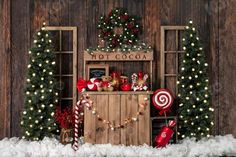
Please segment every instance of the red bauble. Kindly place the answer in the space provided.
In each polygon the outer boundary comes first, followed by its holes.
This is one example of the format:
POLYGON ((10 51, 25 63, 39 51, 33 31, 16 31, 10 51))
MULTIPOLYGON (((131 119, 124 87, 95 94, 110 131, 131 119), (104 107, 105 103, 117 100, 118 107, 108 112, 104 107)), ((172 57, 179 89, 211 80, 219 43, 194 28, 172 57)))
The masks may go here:
POLYGON ((87 83, 87 88, 92 91, 96 91, 99 83, 100 83, 100 80, 96 78, 91 78, 87 83))
POLYGON ((131 84, 127 83, 123 84, 122 84, 120 88, 121 88, 122 91, 130 91, 131 89, 131 84))

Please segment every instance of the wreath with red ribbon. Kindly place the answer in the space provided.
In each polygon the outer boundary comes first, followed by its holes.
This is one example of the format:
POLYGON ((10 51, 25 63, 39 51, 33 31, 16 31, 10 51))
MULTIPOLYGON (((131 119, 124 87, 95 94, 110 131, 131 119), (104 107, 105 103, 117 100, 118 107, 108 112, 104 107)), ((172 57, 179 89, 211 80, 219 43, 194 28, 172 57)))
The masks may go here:
POLYGON ((107 47, 111 48, 115 48, 120 47, 123 45, 134 45, 138 40, 138 36, 141 32, 141 27, 138 22, 139 17, 135 16, 132 16, 128 14, 126 9, 122 8, 114 8, 116 9, 112 9, 108 16, 101 16, 98 23, 98 28, 100 33, 98 38, 102 38, 105 42, 106 40, 107 47))

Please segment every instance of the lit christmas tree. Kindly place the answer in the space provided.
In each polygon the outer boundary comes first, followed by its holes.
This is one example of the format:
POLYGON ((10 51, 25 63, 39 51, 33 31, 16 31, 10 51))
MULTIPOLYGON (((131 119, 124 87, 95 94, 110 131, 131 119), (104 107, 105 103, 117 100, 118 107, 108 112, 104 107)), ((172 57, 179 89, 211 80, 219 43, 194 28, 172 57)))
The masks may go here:
POLYGON ((209 137, 211 133, 211 128, 214 124, 212 120, 213 114, 214 109, 210 105, 209 83, 208 72, 208 64, 206 63, 205 56, 204 52, 198 37, 195 29, 193 26, 192 21, 189 21, 189 25, 185 28, 185 35, 183 39, 183 50, 186 52, 182 61, 181 67, 177 82, 178 86, 178 98, 179 108, 178 112, 179 116, 179 127, 178 134, 181 139, 188 137, 195 137, 200 140, 203 137, 209 137))
POLYGON ((53 133, 58 132, 54 117, 55 105, 58 101, 57 96, 58 94, 55 89, 55 80, 53 75, 55 67, 55 55, 52 51, 52 41, 49 34, 45 29, 45 22, 42 28, 36 33, 34 41, 34 46, 29 50, 30 60, 28 66, 26 85, 25 90, 24 109, 22 113, 21 125, 22 129, 23 138, 30 140, 40 140, 46 137, 52 137, 53 133))

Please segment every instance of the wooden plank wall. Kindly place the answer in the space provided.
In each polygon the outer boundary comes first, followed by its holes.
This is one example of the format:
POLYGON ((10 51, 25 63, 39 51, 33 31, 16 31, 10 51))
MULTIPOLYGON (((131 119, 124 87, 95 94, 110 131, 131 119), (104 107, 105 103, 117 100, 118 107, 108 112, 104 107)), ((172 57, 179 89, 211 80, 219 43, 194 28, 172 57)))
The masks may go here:
MULTIPOLYGON (((200 36, 204 44, 210 66, 210 72, 212 87, 212 93, 213 97, 212 102, 216 107, 215 117, 216 123, 216 132, 221 134, 232 133, 236 136, 236 128, 233 127, 233 123, 236 118, 236 108, 234 104, 236 97, 234 96, 236 89, 234 68, 235 70, 235 43, 236 39, 235 32, 235 21, 236 12, 234 8, 236 0, 98 0, 35 0, 0 0, 0 29, 1 33, 0 40, 0 99, 0 138, 7 136, 20 136, 19 120, 20 114, 23 104, 23 92, 26 68, 28 58, 27 51, 32 43, 33 34, 45 20, 49 25, 74 26, 78 26, 78 76, 81 77, 83 69, 82 65, 83 51, 87 47, 96 45, 98 40, 97 35, 96 22, 101 14, 106 14, 114 7, 123 7, 128 8, 129 13, 141 16, 144 30, 141 38, 146 42, 151 44, 154 48, 154 78, 155 82, 154 87, 159 87, 160 41, 160 25, 183 25, 191 18, 197 26, 197 28, 200 32, 200 36)), ((132 69, 127 66, 127 70, 132 69)))
POLYGON ((11 78, 12 74, 11 65, 12 59, 11 54, 12 56, 11 45, 11 35, 10 31, 11 26, 10 15, 10 10, 11 2, 7 0, 3 0, 1 1, 0 2, 0 11, 1 9, 0 16, 0 67, 0 138, 5 137, 3 136, 10 137, 11 135, 11 115, 12 103, 11 92, 12 82, 11 84, 12 79, 11 78))

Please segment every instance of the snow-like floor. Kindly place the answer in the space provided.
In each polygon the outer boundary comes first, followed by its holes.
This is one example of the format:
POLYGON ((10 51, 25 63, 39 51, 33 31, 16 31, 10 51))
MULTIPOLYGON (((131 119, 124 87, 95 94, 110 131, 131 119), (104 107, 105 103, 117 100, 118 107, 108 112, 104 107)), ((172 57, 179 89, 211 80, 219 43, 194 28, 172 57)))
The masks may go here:
POLYGON ((207 140, 205 139, 194 143, 194 139, 185 139, 181 144, 177 144, 169 145, 165 148, 161 149, 157 149, 146 145, 140 146, 114 146, 110 144, 106 144, 92 145, 87 143, 81 146, 76 152, 72 149, 70 144, 64 146, 55 139, 46 138, 39 142, 32 142, 21 140, 18 138, 6 138, 0 141, 0 157, 76 157, 119 157, 123 156, 132 157, 189 157, 202 156, 206 157, 213 156, 219 156, 223 155, 228 156, 236 156, 236 139, 231 135, 224 136, 219 136, 213 137, 207 140))

